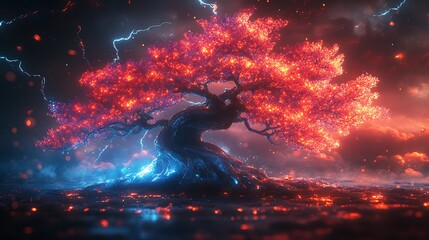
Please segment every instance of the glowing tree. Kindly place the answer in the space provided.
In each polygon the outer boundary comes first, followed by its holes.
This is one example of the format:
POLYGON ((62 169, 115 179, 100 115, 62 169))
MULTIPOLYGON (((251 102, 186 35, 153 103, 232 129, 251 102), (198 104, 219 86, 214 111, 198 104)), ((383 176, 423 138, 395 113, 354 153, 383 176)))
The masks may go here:
POLYGON ((157 127, 163 127, 156 139, 158 157, 132 181, 151 182, 172 180, 189 183, 213 183, 223 185, 252 187, 267 179, 265 174, 229 156, 215 145, 202 141, 202 134, 209 130, 227 129, 234 123, 243 123, 248 130, 266 137, 271 141, 280 141, 310 149, 331 149, 339 146, 338 137, 347 135, 350 129, 370 119, 377 119, 385 113, 384 109, 371 105, 378 95, 370 90, 377 85, 377 78, 367 75, 363 75, 354 80, 341 84, 330 83, 332 79, 342 73, 343 55, 338 54, 338 46, 326 47, 320 42, 305 42, 295 47, 282 47, 278 45, 280 37, 278 30, 286 26, 287 21, 268 18, 250 19, 254 9, 247 9, 231 17, 222 18, 215 16, 210 21, 198 20, 199 25, 203 28, 203 33, 185 33, 183 40, 150 48, 147 55, 139 61, 129 61, 125 64, 113 63, 98 71, 84 73, 80 80, 88 95, 88 102, 56 103, 51 105, 53 116, 58 120, 58 127, 49 130, 46 137, 36 144, 42 148, 69 150, 85 144, 90 138, 105 139, 138 133, 142 130, 157 127), (157 113, 181 101, 188 95, 198 95, 206 100, 201 105, 188 107, 168 119, 157 119, 157 113), (231 82, 235 85, 218 95, 210 91, 209 84, 231 82))

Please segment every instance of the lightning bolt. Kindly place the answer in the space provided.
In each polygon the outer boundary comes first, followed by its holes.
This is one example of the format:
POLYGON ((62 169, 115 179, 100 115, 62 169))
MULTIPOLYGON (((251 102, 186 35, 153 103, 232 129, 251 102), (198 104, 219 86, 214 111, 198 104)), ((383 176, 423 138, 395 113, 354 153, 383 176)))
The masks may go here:
POLYGON ((393 11, 394 11, 398 12, 402 6, 406 3, 407 0, 403 0, 397 7, 394 7, 390 8, 383 12, 379 14, 375 14, 374 16, 378 16, 379 17, 384 16, 388 14, 393 11))
MULTIPOLYGON (((47 96, 45 92, 46 78, 43 76, 39 74, 34 74, 30 73, 23 68, 22 66, 23 62, 21 60, 17 59, 9 59, 8 57, 4 56, 0 56, 0 60, 3 60, 9 63, 13 66, 18 68, 20 72, 29 77, 33 77, 38 78, 41 80, 41 90, 44 100, 50 103, 50 105, 54 105, 54 101, 49 101, 47 96)), ((37 9, 36 11, 29 13, 23 14, 8 21, 0 21, 0 28, 4 26, 13 24, 18 21, 26 18, 31 17, 41 12, 37 9)), ((67 3, 60 12, 67 12, 71 7, 75 5, 75 3, 71 0, 67 2, 67 3)), ((54 10, 51 12, 58 12, 58 10, 54 10)))
POLYGON ((115 57, 113 60, 113 62, 117 62, 120 60, 119 51, 119 50, 116 44, 119 42, 123 41, 127 41, 129 40, 135 35, 139 34, 139 33, 148 31, 152 29, 153 28, 158 28, 162 27, 167 24, 172 24, 169 22, 163 22, 163 23, 155 25, 149 26, 148 28, 144 29, 140 29, 131 31, 128 35, 127 37, 123 37, 115 39, 112 42, 113 48, 114 48, 116 52, 115 57))
POLYGON ((28 17, 31 16, 35 15, 40 11, 33 11, 35 12, 19 15, 21 16, 16 17, 11 20, 7 21, 0 21, 0 27, 2 27, 4 25, 10 25, 14 23, 15 22, 28 17))
POLYGON ((214 14, 217 14, 217 4, 215 4, 207 3, 202 0, 198 0, 200 4, 200 5, 209 7, 210 8, 211 8, 214 14))
POLYGON ((144 150, 144 145, 143 141, 146 136, 148 132, 148 130, 146 130, 144 134, 140 140, 141 150, 144 150))
MULTIPOLYGON (((47 97, 45 93, 45 85, 46 81, 45 77, 44 77, 39 74, 32 74, 23 69, 22 65, 22 61, 17 59, 9 59, 8 57, 4 56, 0 56, 0 60, 3 60, 11 64, 12 66, 17 67, 20 72, 29 77, 33 77, 41 79, 41 91, 43 96, 46 101, 48 101, 47 97)), ((0 21, 0 27, 13 24, 15 22, 36 14, 40 11, 36 11, 30 14, 23 14, 11 20, 7 21, 0 21)))
POLYGON ((102 155, 109 146, 110 145, 112 141, 110 143, 106 145, 98 155, 98 156, 95 160, 94 162, 97 163, 101 157, 102 155))
POLYGON ((12 65, 18 69, 19 69, 20 72, 29 77, 33 77, 41 79, 41 90, 43 97, 46 101, 50 102, 47 97, 45 93, 45 90, 46 78, 39 74, 34 74, 30 73, 23 69, 22 65, 22 61, 17 59, 10 59, 6 57, 2 56, 0 56, 0 60, 4 60, 12 65))

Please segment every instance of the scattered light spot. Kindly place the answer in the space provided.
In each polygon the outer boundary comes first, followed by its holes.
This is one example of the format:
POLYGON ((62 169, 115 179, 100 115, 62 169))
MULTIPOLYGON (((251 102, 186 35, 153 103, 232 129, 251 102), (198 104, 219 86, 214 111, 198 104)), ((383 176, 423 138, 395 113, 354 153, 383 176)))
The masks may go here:
POLYGON ((5 77, 8 81, 12 82, 16 80, 16 74, 14 72, 10 71, 8 71, 5 76, 5 77))
POLYGON ((31 118, 27 118, 25 121, 25 125, 29 128, 34 127, 35 123, 35 119, 30 117, 31 118))
POLYGON ((253 229, 253 226, 248 224, 241 224, 240 229, 246 231, 246 230, 250 230, 253 229))
POLYGON ((69 51, 68 49, 68 54, 71 56, 75 56, 77 54, 76 50, 70 49, 69 51))
POLYGON ((33 232, 33 228, 31 227, 25 227, 24 229, 24 233, 27 234, 32 234, 33 232))
POLYGON ((395 59, 400 60, 404 59, 405 55, 404 53, 400 52, 401 53, 397 53, 394 57, 395 59))
POLYGON ((34 34, 33 37, 35 41, 41 41, 41 36, 38 34, 34 34))
POLYGON ((28 175, 27 173, 19 173, 19 178, 23 180, 27 180, 29 176, 28 175))
POLYGON ((109 227, 109 223, 108 220, 104 219, 103 218, 100 222, 100 225, 104 228, 105 228, 109 227))

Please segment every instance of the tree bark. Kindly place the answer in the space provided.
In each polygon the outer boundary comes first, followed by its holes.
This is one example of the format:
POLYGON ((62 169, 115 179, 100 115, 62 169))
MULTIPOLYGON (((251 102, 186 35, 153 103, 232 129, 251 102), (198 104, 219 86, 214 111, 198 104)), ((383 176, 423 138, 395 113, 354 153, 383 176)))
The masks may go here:
POLYGON ((228 129, 238 118, 239 111, 235 105, 231 104, 218 107, 190 107, 178 113, 171 118, 168 125, 161 130, 155 142, 159 155, 148 167, 142 171, 134 181, 147 182, 172 182, 181 186, 200 184, 209 187, 213 187, 225 189, 230 188, 247 188, 258 189, 262 182, 268 181, 268 177, 262 172, 230 156, 221 149, 213 144, 203 141, 202 136, 206 131, 215 130, 228 129))

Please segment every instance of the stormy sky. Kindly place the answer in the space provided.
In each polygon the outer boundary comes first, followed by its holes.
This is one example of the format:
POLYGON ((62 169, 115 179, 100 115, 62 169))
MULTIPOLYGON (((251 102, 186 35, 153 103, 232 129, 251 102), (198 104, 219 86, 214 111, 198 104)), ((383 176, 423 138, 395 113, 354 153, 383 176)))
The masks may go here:
MULTIPOLYGON (((296 177, 329 178, 349 178, 356 181, 363 179, 375 182, 383 180, 394 181, 426 181, 429 176, 429 63, 429 2, 414 0, 375 0, 351 1, 333 0, 329 1, 309 0, 225 0, 217 2, 219 15, 230 15, 244 8, 255 6, 257 10, 255 15, 287 19, 290 23, 281 32, 283 45, 292 45, 306 41, 323 40, 326 45, 339 44, 341 53, 345 55, 344 74, 333 82, 342 82, 353 79, 365 72, 379 77, 380 82, 376 90, 381 94, 376 104, 390 109, 390 119, 376 122, 369 122, 342 139, 340 148, 329 152, 316 152, 294 149, 286 144, 278 146, 268 143, 265 138, 249 132, 243 126, 236 124, 229 130, 205 134, 205 140, 214 142, 231 154, 259 168, 263 168, 271 176, 290 175, 296 177)), ((112 45, 114 39, 125 37, 133 30, 142 29, 164 22, 170 22, 170 25, 140 33, 132 39, 117 44, 121 61, 141 58, 149 45, 178 40, 187 31, 200 31, 194 19, 207 18, 213 15, 212 9, 200 5, 198 0, 183 0, 139 1, 135 0, 17 1, 0 1, 0 56, 22 60, 22 69, 31 74, 39 74, 46 78, 46 94, 49 99, 67 101, 83 97, 83 92, 77 83, 82 72, 99 69, 114 60, 116 52, 112 45)), ((152 142, 157 130, 148 132, 140 145, 141 134, 107 142, 93 141, 86 146, 68 153, 44 152, 34 146, 34 141, 41 138, 49 127, 53 127, 56 121, 48 116, 48 106, 40 91, 41 78, 24 74, 19 70, 18 62, 10 63, 3 59, 0 63, 1 118, 0 159, 1 182, 93 182, 120 176, 148 163, 156 155, 152 142)))

